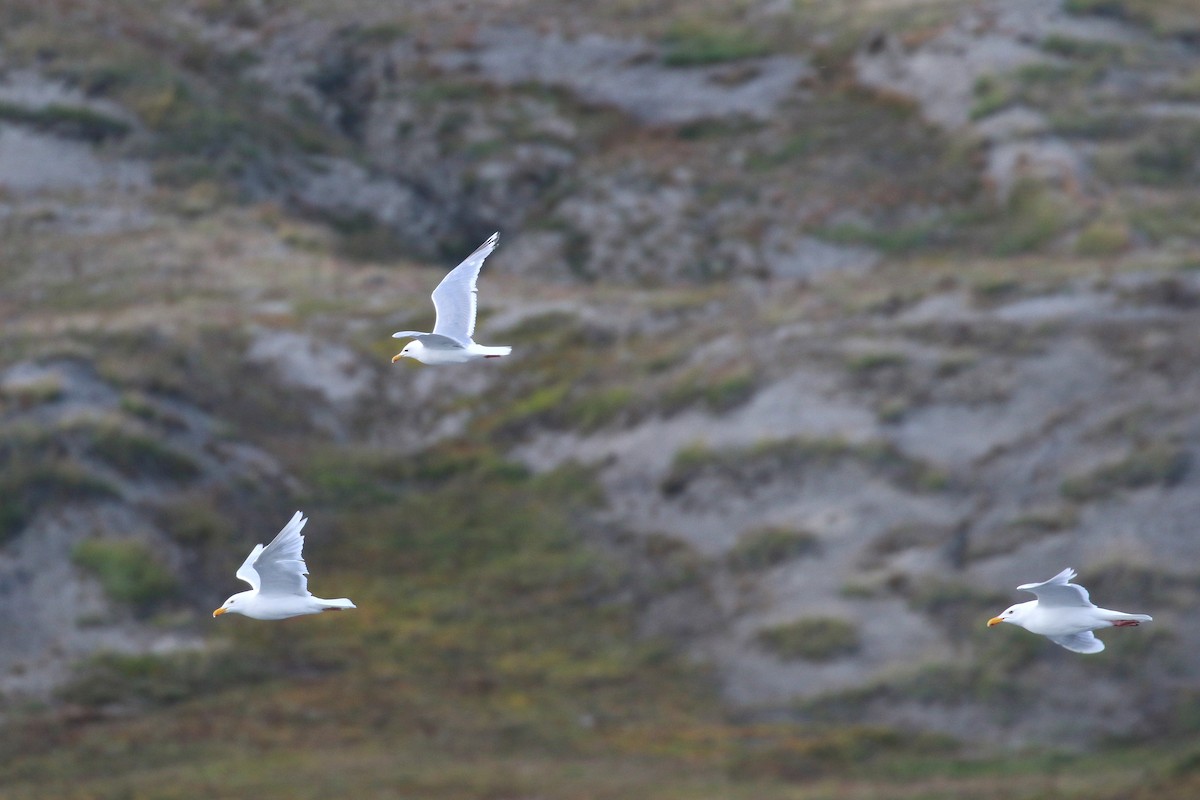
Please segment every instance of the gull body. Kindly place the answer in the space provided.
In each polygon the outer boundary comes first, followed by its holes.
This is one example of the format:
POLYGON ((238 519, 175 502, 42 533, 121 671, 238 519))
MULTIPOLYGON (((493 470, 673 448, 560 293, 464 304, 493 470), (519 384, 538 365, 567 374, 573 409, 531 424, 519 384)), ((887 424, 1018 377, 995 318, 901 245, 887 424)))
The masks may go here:
POLYGON ((1101 628, 1134 626, 1153 620, 1150 615, 1125 613, 1097 607, 1090 600, 1088 592, 1084 587, 1069 582, 1077 575, 1073 569, 1067 568, 1046 582, 1019 585, 1017 589, 1035 594, 1038 599, 1013 605, 987 622, 988 628, 1003 623, 1011 623, 1037 634, 1043 635, 1067 649, 1084 654, 1098 653, 1105 649, 1104 643, 1091 632, 1101 628))
POLYGON ((477 278, 484 261, 497 245, 499 233, 493 233, 481 246, 444 277, 431 295, 436 311, 436 321, 432 332, 400 331, 393 334, 393 338, 413 338, 392 360, 393 364, 406 357, 428 365, 460 364, 508 355, 512 349, 507 346, 482 346, 473 341, 477 307, 477 278))
POLYGON ((307 569, 302 553, 304 538, 300 533, 308 520, 298 511, 267 546, 258 543, 236 573, 236 577, 248 583, 252 589, 231 595, 213 614, 213 618, 228 613, 235 613, 261 620, 277 620, 335 609, 355 608, 354 604, 347 598, 327 599, 315 597, 307 589, 307 569))

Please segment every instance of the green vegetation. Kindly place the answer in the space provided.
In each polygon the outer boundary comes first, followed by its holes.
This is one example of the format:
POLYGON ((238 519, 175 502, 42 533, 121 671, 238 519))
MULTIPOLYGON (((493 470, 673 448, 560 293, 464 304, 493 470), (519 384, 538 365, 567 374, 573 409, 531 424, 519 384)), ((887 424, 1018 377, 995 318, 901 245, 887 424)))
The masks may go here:
POLYGON ((778 148, 764 152, 755 151, 747 159, 746 166, 750 171, 762 172, 771 170, 808 155, 814 149, 816 144, 812 133, 804 132, 790 137, 778 148))
POLYGON ((434 449, 411 455, 363 448, 313 448, 301 463, 303 480, 313 490, 316 502, 338 508, 367 507, 395 502, 410 488, 439 484, 447 479, 471 476, 477 479, 505 483, 519 482, 529 477, 529 471, 518 463, 501 458, 492 448, 467 441, 452 441, 434 449))
POLYGON ((1088 473, 1066 479, 1059 488, 1064 497, 1080 502, 1102 499, 1121 489, 1135 489, 1153 486, 1173 486, 1183 478, 1190 466, 1190 459, 1186 450, 1169 444, 1154 443, 1138 447, 1126 458, 1100 467, 1088 473))
POLYGON ((814 554, 820 550, 820 539, 812 532, 774 526, 768 526, 747 531, 740 535, 736 543, 725 555, 726 564, 735 572, 750 572, 774 567, 794 559, 814 554))
POLYGON ((53 104, 40 108, 31 108, 0 101, 0 119, 27 125, 62 136, 83 139, 90 142, 99 143, 111 138, 119 138, 129 134, 130 126, 125 122, 88 108, 53 104))
POLYGON ((758 387, 758 379, 754 365, 738 362, 719 365, 715 368, 707 366, 686 370, 662 393, 661 404, 668 413, 678 411, 698 403, 715 413, 731 411, 749 401, 758 387))
POLYGON ((803 783, 827 776, 858 770, 875 762, 917 757, 943 757, 954 752, 956 748, 952 739, 928 734, 913 735, 885 728, 871 727, 848 727, 810 735, 783 737, 763 742, 748 742, 738 747, 731 759, 730 773, 738 778, 760 780, 769 779, 803 783))
POLYGON ((1142 25, 1159 35, 1180 37, 1186 39, 1193 37, 1200 32, 1200 19, 1197 19, 1195 5, 1189 0, 1068 0, 1063 7, 1069 12, 1082 15, 1086 14, 1109 17, 1142 25))
POLYGON ((1006 274, 999 274, 986 276, 972 284, 971 291, 976 300, 982 304, 1009 301, 1019 294, 1022 284, 1018 279, 1006 274))
POLYGON ((854 354, 848 357, 846 361, 847 366, 852 372, 865 373, 891 367, 903 366, 906 362, 905 355, 895 352, 879 351, 854 354))
POLYGON ((152 437, 124 429, 117 424, 103 424, 88 431, 91 436, 87 452, 103 461, 128 478, 146 478, 176 481, 186 481, 199 475, 199 467, 193 459, 152 437))
POLYGON ((1142 183, 1154 186, 1178 186, 1189 184, 1195 175, 1198 163, 1196 149, 1200 144, 1200 126, 1191 125, 1183 126, 1172 125, 1158 128, 1134 147, 1130 156, 1134 179, 1142 183))
POLYGON ((1070 13, 1080 15, 1088 14, 1123 19, 1127 18, 1128 14, 1125 0, 1065 0, 1064 9, 1070 13))
MULTIPOLYGON (((911 608, 934 619, 948 630, 957 632, 978 630, 983 622, 1011 604, 1011 600, 1003 593, 984 591, 970 584, 953 581, 939 581, 932 579, 925 579, 901 586, 900 591, 906 598, 911 608)), ((996 637, 987 637, 985 641, 992 642, 996 637)))
POLYGON ((677 591, 701 586, 705 581, 708 565, 702 555, 686 542, 676 537, 657 532, 653 532, 639 536, 640 555, 650 563, 651 584, 647 587, 651 595, 677 591))
POLYGON ((858 651, 860 643, 856 625, 840 618, 812 617, 758 631, 756 638, 761 645, 779 657, 786 660, 828 661, 852 655, 858 651))
POLYGON ((1076 204, 1053 189, 1027 180, 1018 184, 1013 190, 1007 204, 1006 214, 993 246, 996 255, 1009 256, 1030 252, 1040 248, 1062 234, 1071 223, 1076 213, 1076 204))
POLYGON ((18 535, 38 510, 48 506, 92 501, 118 497, 116 489, 77 464, 69 461, 50 460, 28 463, 9 461, 0 478, 0 545, 18 535))
POLYGON ((78 665, 71 680, 59 690, 58 695, 64 701, 88 707, 99 708, 117 705, 127 708, 171 705, 201 694, 216 692, 229 683, 247 683, 265 678, 268 664, 258 659, 243 656, 234 658, 222 653, 198 652, 184 652, 166 655, 102 653, 88 659, 78 665))
POLYGON ((1049 119, 1051 128, 1060 135, 1099 142, 1115 141, 1139 133, 1141 129, 1137 124, 1136 119, 1130 115, 1100 110, 1069 108, 1049 111, 1049 119))
POLYGON ((869 246, 887 255, 898 257, 929 248, 938 242, 938 227, 934 220, 910 225, 887 228, 873 228, 855 224, 843 224, 819 229, 813 232, 822 239, 831 242, 845 244, 857 244, 869 246))
POLYGON ((1176 200, 1167 202, 1149 203, 1142 207, 1132 210, 1129 216, 1130 225, 1136 232, 1148 238, 1157 245, 1175 239, 1200 239, 1200 202, 1186 195, 1176 200))
POLYGON ((972 119, 978 120, 1002 110, 1011 104, 1014 100, 1011 90, 1005 82, 990 76, 984 76, 977 80, 974 87, 975 102, 970 113, 972 119))
POLYGON ((990 531, 985 536, 973 535, 969 543, 969 558, 983 558, 994 555, 1012 552, 1021 546, 1074 528, 1079 522, 1079 512, 1071 505, 1035 509, 1009 520, 1000 527, 990 531))
POLYGON ((1041 43, 1041 47, 1049 53, 1071 59, 1089 59, 1102 61, 1108 64, 1120 64, 1122 55, 1124 51, 1120 45, 1114 43, 1084 39, 1080 39, 1057 35, 1052 35, 1045 38, 1041 43))
POLYGON ((825 466, 844 460, 860 465, 887 478, 903 488, 913 491, 940 491, 949 484, 949 476, 938 468, 902 454, 893 446, 885 442, 854 444, 841 439, 816 439, 797 437, 777 440, 767 440, 751 446, 714 450, 701 441, 677 452, 670 469, 660 484, 661 491, 668 496, 684 492, 690 483, 703 475, 717 477, 730 481, 753 481, 756 476, 793 474, 811 466, 825 466))
POLYGON ((597 390, 574 400, 571 404, 569 414, 575 427, 585 432, 595 431, 620 419, 622 415, 636 405, 638 397, 634 390, 624 386, 617 386, 597 390))
POLYGON ((682 141, 700 141, 710 139, 723 139, 764 129, 763 123, 750 119, 736 119, 727 121, 721 120, 701 120, 681 124, 676 130, 676 134, 682 141))
MULTIPOLYGON (((327 152, 335 148, 334 141, 309 114, 283 114, 277 104, 263 102, 262 89, 242 74, 256 60, 253 51, 209 47, 190 39, 178 26, 166 22, 153 8, 134 8, 125 2, 107 11, 115 25, 131 28, 123 36, 90 37, 84 25, 70 26, 43 10, 21 2, 6 24, 6 53, 20 65, 36 63, 44 74, 79 88, 88 96, 108 100, 127 108, 151 134, 148 155, 159 159, 155 175, 161 185, 184 186, 205 180, 233 181, 255 169, 269 169, 270 154, 295 148, 308 152, 327 152), (140 27, 156 31, 154 36, 134 34, 140 27)), ((129 133, 128 123, 88 108, 58 105, 35 110, 8 104, 4 116, 48 130, 93 141, 117 140, 129 133)))
POLYGON ((230 520, 219 510, 214 498, 203 499, 196 497, 183 499, 160 508, 156 516, 159 524, 163 530, 172 540, 181 545, 193 548, 202 548, 221 545, 231 540, 235 528, 230 520))
POLYGON ((173 594, 178 585, 171 571, 160 561, 146 544, 134 540, 90 539, 79 542, 72 551, 72 562, 97 578, 108 595, 114 600, 131 605, 140 610, 144 610, 173 594))
MULTIPOLYGON (((825 800, 830 797, 1178 800, 1197 796, 1195 694, 1126 695, 1131 708, 1167 708, 1149 724, 1189 733, 1178 745, 1116 746, 1093 755, 968 749, 911 731, 843 726, 882 711, 961 721, 961 704, 1005 724, 1048 698, 1026 680, 1064 665, 1130 687, 1155 686, 1160 673, 1190 687, 1185 646, 1152 626, 1110 639, 1104 659, 1080 659, 1010 626, 987 632, 982 621, 1018 598, 961 583, 929 584, 889 568, 835 578, 863 614, 898 597, 952 635, 948 660, 805 706, 730 711, 718 701, 717 677, 679 653, 770 593, 754 573, 828 548, 831 564, 956 541, 952 526, 890 526, 866 548, 831 515, 828 535, 777 527, 744 531, 729 553, 714 561, 675 535, 621 531, 623 505, 609 510, 592 470, 572 465, 540 475, 514 460, 564 431, 604 436, 686 410, 750 421, 747 405, 767 382, 812 368, 837 384, 813 390, 897 423, 932 402, 956 405, 1001 400, 1027 352, 1049 346, 1053 328, 977 320, 896 321, 915 302, 970 291, 982 305, 1059 290, 1115 292, 1122 302, 1190 303, 1187 276, 1136 295, 1116 276, 1194 262, 1200 227, 1189 187, 1196 176, 1194 123, 1126 113, 1091 90, 1125 84, 1139 51, 1050 38, 1057 60, 979 83, 975 116, 1021 104, 1047 116, 1056 135, 1082 139, 1104 199, 1031 181, 998 206, 980 180, 987 144, 929 126, 908 100, 861 91, 850 62, 878 29, 911 48, 946 29, 963 4, 783 3, 767 12, 684 3, 527 7, 549 30, 594 29, 612 37, 663 35, 668 64, 725 64, 713 77, 732 87, 760 67, 737 61, 776 49, 815 58, 798 101, 752 124, 713 118, 662 131, 542 86, 497 87, 475 75, 408 65, 436 62, 438 51, 492 46, 469 26, 441 28, 437 8, 381 11, 378 2, 303 3, 291 12, 302 26, 273 23, 279 4, 242 0, 197 0, 181 16, 171 3, 50 4, 18 0, 0 12, 5 60, 129 108, 139 123, 136 137, 89 117, 15 120, 149 161, 156 176, 145 227, 77 234, 67 195, 34 214, 13 194, 0 245, 11 324, 0 348, 6 364, 55 352, 94 362, 122 399, 104 421, 5 434, 0 450, 0 539, 14 535, 40 510, 118 497, 95 473, 169 479, 124 498, 178 544, 180 558, 206 580, 176 587, 154 553, 108 537, 81 543, 73 559, 124 603, 173 602, 147 624, 195 623, 211 650, 158 656, 105 654, 85 661, 48 711, 1 697, 0 784, 13 800, 360 797, 825 800), (496 301, 510 320, 525 307, 590 308, 530 317, 493 339, 517 345, 515 356, 460 392, 421 394, 444 375, 393 370, 334 435, 316 419, 313 393, 281 384, 244 357, 258 330, 282 326, 363 346, 397 312, 388 298, 414 290, 406 265, 345 262, 393 260, 404 242, 370 216, 351 213, 299 224, 278 204, 315 154, 393 170, 461 223, 541 226, 565 237, 561 285, 499 272, 496 301), (360 609, 271 625, 241 618, 189 619, 238 586, 230 572, 278 511, 299 505, 315 518, 307 548, 317 594, 347 594, 360 609), (624 292, 617 281, 668 284, 648 243, 645 273, 613 276, 608 224, 588 224, 586 203, 625 198, 631 248, 675 224, 656 191, 679 191, 679 225, 721 246, 686 278, 709 286, 624 292), (768 258, 780 232, 875 248, 884 258, 869 275, 825 275, 795 284, 754 275, 744 260, 768 258), (261 85, 247 68, 268 51, 237 47, 245 41, 330 38, 294 75, 321 108, 261 85), (178 444, 205 427, 171 414, 178 402, 212 415, 222 435, 259 444, 269 456, 228 477, 221 446, 204 455, 178 444), (466 417, 461 435, 416 453, 396 414, 416 395, 438 397, 429 441, 466 417), (689 362, 692 343, 730 334, 756 358, 689 362), (843 343, 871 339, 881 350, 846 359, 843 343), (414 173, 425 152, 439 167, 436 181, 414 173), (511 186, 481 167, 515 166, 511 186), (564 160, 542 170, 540 145, 564 160)), ((946 495, 902 498, 894 521, 966 510, 982 488, 977 467, 951 475, 884 442, 800 437, 727 448, 696 446, 679 452, 660 488, 677 496, 669 513, 766 490, 789 500, 790 485, 832 471, 832 480, 946 495)), ((1111 564, 1086 581, 1096 595, 1178 611, 1194 605, 1195 576, 1111 564)), ((1010 519, 985 513, 967 545, 973 558, 1077 527, 1078 502, 1010 519)), ((762 644, 799 659, 844 658, 860 635, 846 620, 810 619, 766 633, 762 644)), ((1173 439, 1174 456, 1081 476, 1085 498, 1140 485, 1173 486, 1188 465, 1173 439)), ((1161 337, 1171 379, 1189 370, 1188 348, 1169 348, 1177 331, 1157 321, 1147 330, 1094 333, 1105 344, 1161 337)), ((55 420, 62 386, 6 391, 2 410, 55 420)), ((1147 82, 1138 103, 1200 96, 1175 60, 1151 65, 1171 86, 1147 82)), ((1163 19, 1181 0, 1109 2, 1110 12, 1163 19)), ((1170 437, 1156 421, 1126 439, 1170 437)), ((1180 431, 1176 407, 1158 416, 1180 431)), ((1012 458, 1006 445, 979 462, 1012 458)))
POLYGON ((1190 587, 1194 585, 1194 579, 1191 575, 1169 573, 1126 561, 1120 561, 1089 568, 1086 572, 1086 584, 1094 594, 1110 598, 1111 607, 1120 608, 1131 603, 1160 608, 1183 608, 1187 606, 1190 587))
POLYGON ((695 22, 676 26, 665 39, 666 50, 662 60, 665 65, 675 67, 704 66, 766 55, 769 49, 750 32, 725 25, 713 25, 695 22))
POLYGON ((866 569, 880 566, 888 556, 911 548, 944 545, 949 541, 952 533, 946 526, 930 523, 903 523, 892 527, 874 539, 864 552, 860 562, 866 569))
POLYGON ((339 254, 349 259, 367 262, 386 261, 407 250, 407 244, 397 237, 393 230, 370 213, 359 211, 345 214, 325 213, 323 218, 338 236, 336 249, 339 254))
POLYGON ((1118 255, 1128 250, 1132 242, 1132 233, 1128 224, 1122 220, 1100 217, 1089 224, 1079 233, 1075 248, 1080 255, 1094 257, 1109 257, 1118 255))

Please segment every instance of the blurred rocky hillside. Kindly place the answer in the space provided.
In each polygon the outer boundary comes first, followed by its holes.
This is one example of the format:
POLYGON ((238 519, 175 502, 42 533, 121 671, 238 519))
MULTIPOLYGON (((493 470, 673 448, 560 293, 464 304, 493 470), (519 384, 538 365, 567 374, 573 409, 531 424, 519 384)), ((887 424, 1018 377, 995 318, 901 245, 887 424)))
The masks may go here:
MULTIPOLYGON (((206 616, 236 585, 232 569, 298 506, 313 515, 308 546, 318 595, 338 579, 386 605, 434 563, 455 581, 493 557, 512 573, 488 573, 519 605, 538 569, 496 556, 549 517, 507 518, 518 507, 552 516, 609 575, 561 610, 575 626, 615 604, 630 613, 629 642, 667 642, 673 657, 708 669, 729 713, 760 722, 863 723, 918 729, 969 742, 1076 744, 1162 735, 1194 726, 1200 565, 1200 415, 1200 12, 1185 0, 906 0, 605 3, 588 9, 542 0, 503 3, 15 0, 0 7, 0 482, 0 594, 13 612, 0 619, 0 685, 11 713, 30 697, 102 713, 128 707, 127 691, 83 692, 108 653, 169 658, 227 647, 206 616), (502 238, 481 279, 480 342, 514 345, 513 358, 458 371, 390 365, 392 330, 429 324, 429 293, 442 273, 495 229, 502 238), (1015 629, 984 630, 984 620, 1022 597, 1011 588, 1069 567, 1105 606, 1154 614, 1153 625, 1105 635, 1105 654, 1085 659, 1015 629), (455 556, 453 525, 437 548, 405 519, 479 522, 461 507, 491 493, 516 505, 485 506, 503 536, 455 556), (420 556, 380 555, 401 534, 420 556), (391 585, 371 568, 398 558, 391 585)), ((321 661, 324 625, 281 663, 321 661)))

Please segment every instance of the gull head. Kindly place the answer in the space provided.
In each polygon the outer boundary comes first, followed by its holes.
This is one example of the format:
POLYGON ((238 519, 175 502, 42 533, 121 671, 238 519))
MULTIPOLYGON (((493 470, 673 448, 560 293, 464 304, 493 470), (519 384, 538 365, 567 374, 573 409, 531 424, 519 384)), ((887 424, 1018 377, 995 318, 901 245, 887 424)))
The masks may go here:
POLYGON ((425 348, 422 342, 415 340, 409 342, 399 353, 392 357, 392 363, 396 363, 402 359, 410 358, 421 362, 421 355, 425 348))
POLYGON ((999 615, 988 620, 987 625, 989 628, 1002 623, 1011 623, 1022 625, 1029 611, 1037 604, 1036 600, 1011 606, 999 615))
POLYGON ((227 613, 239 613, 244 614, 246 606, 251 596, 255 592, 251 591, 242 592, 232 595, 223 603, 221 607, 213 611, 213 617, 215 618, 227 613))

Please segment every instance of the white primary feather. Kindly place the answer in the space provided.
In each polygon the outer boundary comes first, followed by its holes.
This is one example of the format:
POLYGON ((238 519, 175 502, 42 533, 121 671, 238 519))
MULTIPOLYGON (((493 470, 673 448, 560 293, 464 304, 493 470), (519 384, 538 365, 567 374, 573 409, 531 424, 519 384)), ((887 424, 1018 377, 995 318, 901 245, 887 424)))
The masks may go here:
POLYGON ((477 312, 477 281, 480 270, 485 260, 497 246, 499 236, 496 231, 486 241, 443 278, 431 295, 437 315, 433 332, 453 339, 465 346, 472 342, 477 312))
POLYGON ((298 511, 267 546, 257 545, 249 558, 236 575, 259 590, 261 596, 281 595, 286 596, 310 596, 307 585, 308 570, 302 555, 304 538, 301 533, 308 520, 298 511), (253 574, 258 580, 251 580, 243 576, 243 570, 253 574))

